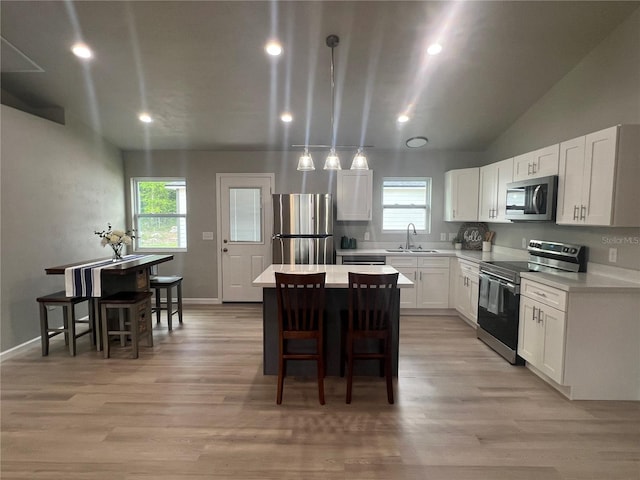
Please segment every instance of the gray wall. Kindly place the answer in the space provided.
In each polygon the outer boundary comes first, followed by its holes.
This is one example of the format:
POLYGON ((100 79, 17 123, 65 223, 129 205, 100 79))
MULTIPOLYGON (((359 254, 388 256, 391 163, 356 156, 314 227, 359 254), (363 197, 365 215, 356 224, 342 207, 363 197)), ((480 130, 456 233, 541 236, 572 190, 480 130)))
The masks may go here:
MULTIPOLYGON (((1 132, 1 205, 2 211, 0 237, 1 265, 1 315, 0 319, 1 347, 3 351, 39 336, 39 317, 35 297, 64 289, 64 278, 60 276, 45 276, 44 268, 82 260, 104 257, 110 254, 99 245, 99 238, 93 233, 96 228, 103 228, 109 220, 115 227, 124 223, 124 191, 122 159, 119 151, 89 130, 72 122, 65 126, 36 117, 3 105, 1 132)), ((59 320, 58 312, 52 312, 54 321, 59 320)))
MULTIPOLYGON (((174 261, 160 266, 160 273, 172 273, 184 275, 184 296, 190 298, 217 298, 217 242, 202 240, 202 231, 216 231, 216 173, 275 173, 276 180, 275 193, 336 193, 336 174, 322 170, 321 154, 315 155, 316 171, 303 173, 295 170, 300 152, 226 152, 200 151, 166 151, 136 152, 124 152, 126 182, 130 183, 131 177, 160 176, 184 176, 187 182, 188 227, 188 252, 174 254, 174 261)), ((374 222, 337 222, 335 236, 348 235, 362 240, 365 230, 371 232, 371 241, 404 241, 404 234, 381 234, 380 188, 383 176, 427 176, 433 178, 433 200, 432 235, 419 235, 418 242, 439 241, 439 232, 455 232, 459 226, 442 221, 444 202, 444 171, 451 169, 477 165, 482 162, 482 154, 474 153, 441 152, 425 150, 413 151, 401 154, 373 150, 367 154, 374 173, 374 222)), ((342 161, 343 167, 349 168, 350 161, 344 153, 342 161)))
MULTIPOLYGON (((489 163, 622 123, 640 123, 640 8, 623 23, 494 142, 487 151, 486 162, 489 163)), ((554 224, 496 225, 490 227, 496 231, 496 244, 520 249, 522 238, 567 241, 589 246, 590 260, 596 263, 608 264, 608 250, 610 246, 618 247, 618 262, 610 265, 640 270, 640 228, 599 228, 558 226, 554 224)))

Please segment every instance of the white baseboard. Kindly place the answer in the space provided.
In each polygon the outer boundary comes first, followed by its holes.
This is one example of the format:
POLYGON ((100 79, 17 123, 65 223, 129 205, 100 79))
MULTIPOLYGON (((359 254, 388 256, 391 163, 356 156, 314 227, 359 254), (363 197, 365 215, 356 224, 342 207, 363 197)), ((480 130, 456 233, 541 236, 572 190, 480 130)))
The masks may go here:
POLYGON ((15 357, 29 350, 33 349, 36 345, 40 346, 40 336, 37 337, 17 346, 5 351, 0 353, 0 363, 15 357))
POLYGON ((219 299, 215 298, 183 298, 183 304, 204 305, 213 305, 222 304, 222 303, 219 299))

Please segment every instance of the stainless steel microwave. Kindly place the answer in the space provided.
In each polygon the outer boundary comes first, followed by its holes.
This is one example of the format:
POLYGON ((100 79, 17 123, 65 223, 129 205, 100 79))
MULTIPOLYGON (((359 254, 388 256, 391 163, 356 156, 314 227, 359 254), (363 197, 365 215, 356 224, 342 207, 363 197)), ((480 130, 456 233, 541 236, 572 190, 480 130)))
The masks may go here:
POLYGON ((524 180, 507 184, 506 201, 506 210, 505 215, 508 220, 515 221, 551 221, 555 220, 556 212, 556 207, 558 175, 543 177, 524 180))

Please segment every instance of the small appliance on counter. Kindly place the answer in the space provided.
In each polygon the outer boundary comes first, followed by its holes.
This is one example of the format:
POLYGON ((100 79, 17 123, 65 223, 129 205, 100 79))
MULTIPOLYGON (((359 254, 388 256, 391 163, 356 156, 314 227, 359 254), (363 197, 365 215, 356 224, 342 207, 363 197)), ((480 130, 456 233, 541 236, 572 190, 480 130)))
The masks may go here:
POLYGON ((477 337, 497 352, 512 364, 523 365, 524 361, 517 353, 520 300, 520 272, 543 271, 548 273, 567 272, 585 272, 587 260, 586 255, 586 247, 564 243, 530 240, 528 248, 529 262, 495 261, 480 263, 480 283, 479 288, 477 337))
POLYGON ((274 218, 272 242, 273 264, 333 264, 335 256, 333 238, 333 207, 331 194, 272 194, 274 218))
POLYGON ((354 238, 350 238, 342 235, 341 240, 341 249, 356 249, 357 247, 357 240, 354 238))

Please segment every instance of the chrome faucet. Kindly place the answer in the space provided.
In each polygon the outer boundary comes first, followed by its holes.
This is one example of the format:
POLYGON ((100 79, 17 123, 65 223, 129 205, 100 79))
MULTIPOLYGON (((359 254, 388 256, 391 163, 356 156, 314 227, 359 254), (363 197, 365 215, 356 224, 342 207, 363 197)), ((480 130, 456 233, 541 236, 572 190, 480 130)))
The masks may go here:
POLYGON ((406 241, 406 247, 404 247, 408 250, 414 247, 414 245, 410 243, 410 227, 414 228, 413 229, 413 235, 417 235, 416 229, 414 224, 410 222, 407 226, 406 241))

